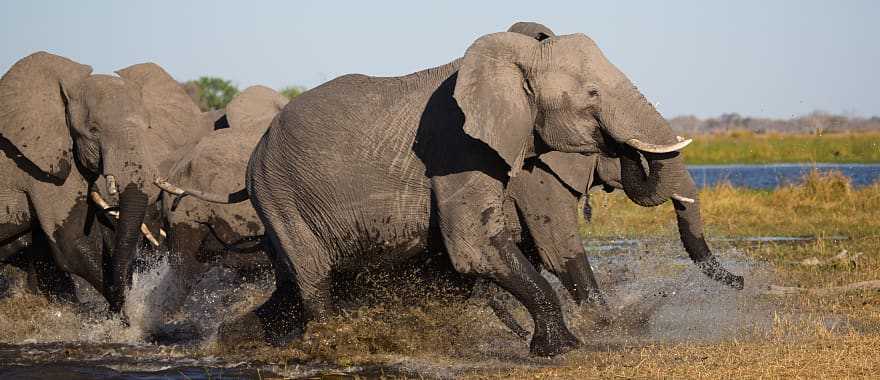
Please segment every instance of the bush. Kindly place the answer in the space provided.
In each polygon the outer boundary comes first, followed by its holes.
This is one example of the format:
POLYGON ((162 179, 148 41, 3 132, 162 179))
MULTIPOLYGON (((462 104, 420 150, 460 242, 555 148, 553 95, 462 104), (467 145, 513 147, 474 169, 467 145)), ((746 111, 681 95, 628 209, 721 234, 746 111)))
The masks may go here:
POLYGON ((289 99, 293 100, 292 99, 301 94, 307 90, 305 87, 299 86, 287 86, 280 91, 280 93, 289 99))
POLYGON ((217 77, 203 76, 197 80, 187 82, 184 87, 189 95, 194 98, 202 111, 222 109, 238 94, 239 90, 231 81, 217 77))

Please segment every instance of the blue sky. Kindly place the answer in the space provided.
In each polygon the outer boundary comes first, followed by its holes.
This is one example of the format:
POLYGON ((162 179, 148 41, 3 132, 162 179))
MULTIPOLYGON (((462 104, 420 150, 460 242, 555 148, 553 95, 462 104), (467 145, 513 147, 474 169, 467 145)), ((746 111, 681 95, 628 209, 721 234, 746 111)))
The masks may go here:
POLYGON ((472 41, 482 35, 506 29, 514 21, 541 21, 559 34, 583 32, 597 41, 611 61, 621 68, 668 117, 692 113, 704 117, 730 112, 754 116, 789 117, 817 110, 863 116, 880 115, 880 41, 880 2, 868 1, 571 1, 356 1, 69 1, 23 0, 0 3, 0 68, 4 73, 16 60, 35 51, 46 50, 93 66, 96 72, 106 73, 133 64, 148 61, 159 63, 180 81, 211 74, 234 80, 241 88, 257 83, 279 88, 292 83, 312 87, 342 74, 399 75, 445 63, 461 55, 472 41))

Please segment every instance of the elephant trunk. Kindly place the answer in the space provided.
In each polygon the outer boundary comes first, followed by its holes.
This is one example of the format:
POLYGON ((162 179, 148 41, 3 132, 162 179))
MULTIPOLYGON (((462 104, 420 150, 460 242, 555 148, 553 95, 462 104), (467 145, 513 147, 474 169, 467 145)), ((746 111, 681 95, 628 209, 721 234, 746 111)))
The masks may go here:
POLYGON ((689 198, 694 202, 685 202, 673 199, 680 237, 683 245, 689 256, 705 275, 716 281, 718 281, 735 289, 744 289, 744 277, 732 274, 720 264, 711 251, 704 237, 699 202, 695 185, 689 174, 685 179, 681 194, 689 198))
POLYGON ((148 201, 147 196, 137 185, 129 183, 119 195, 119 217, 115 229, 114 245, 112 252, 112 267, 113 289, 110 299, 112 312, 120 312, 124 301, 124 292, 131 279, 131 268, 133 259, 140 242, 141 232, 141 225, 145 217, 148 201))
POLYGON ((642 166, 640 153, 631 148, 626 150, 620 157, 621 171, 621 184, 626 195, 635 203, 645 207, 653 207, 665 202, 677 191, 677 187, 688 174, 681 157, 678 152, 657 154, 651 153, 641 153, 646 159, 648 172, 647 174, 642 166))

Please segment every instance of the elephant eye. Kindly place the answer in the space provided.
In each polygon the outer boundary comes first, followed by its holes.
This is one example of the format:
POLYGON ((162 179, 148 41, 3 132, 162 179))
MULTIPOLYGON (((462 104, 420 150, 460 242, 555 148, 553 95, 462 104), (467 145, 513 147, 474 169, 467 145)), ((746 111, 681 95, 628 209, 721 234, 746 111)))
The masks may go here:
POLYGON ((599 91, 596 89, 591 89, 588 91, 588 95, 591 97, 595 97, 599 96, 599 91))

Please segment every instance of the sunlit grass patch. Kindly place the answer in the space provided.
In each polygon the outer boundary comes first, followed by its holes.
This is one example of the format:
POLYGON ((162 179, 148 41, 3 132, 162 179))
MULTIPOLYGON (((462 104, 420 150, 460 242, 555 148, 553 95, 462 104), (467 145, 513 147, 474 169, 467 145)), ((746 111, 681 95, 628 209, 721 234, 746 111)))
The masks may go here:
POLYGON ((857 163, 880 162, 880 133, 874 132, 807 134, 754 133, 749 131, 735 131, 694 136, 694 141, 683 153, 688 164, 727 164, 796 163, 857 163))
MULTIPOLYGON (((880 235, 880 183, 858 189, 852 187, 847 177, 835 172, 827 173, 812 171, 805 176, 802 183, 784 186, 775 190, 758 190, 734 187, 729 184, 722 184, 701 190, 700 197, 703 220, 708 237, 777 236, 806 236, 827 237, 836 236, 859 237, 880 235)), ((590 194, 593 213, 592 223, 581 225, 581 232, 586 238, 676 236, 677 232, 674 211, 670 203, 651 208, 640 207, 629 201, 623 193, 618 191, 608 194, 596 190, 590 194)))

